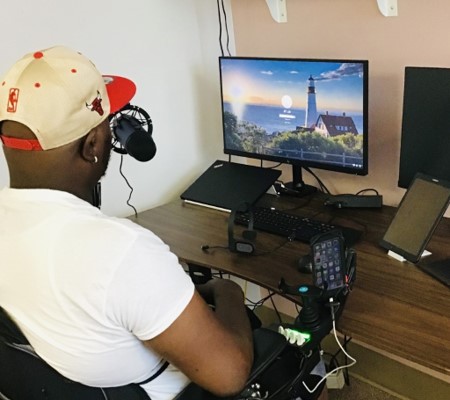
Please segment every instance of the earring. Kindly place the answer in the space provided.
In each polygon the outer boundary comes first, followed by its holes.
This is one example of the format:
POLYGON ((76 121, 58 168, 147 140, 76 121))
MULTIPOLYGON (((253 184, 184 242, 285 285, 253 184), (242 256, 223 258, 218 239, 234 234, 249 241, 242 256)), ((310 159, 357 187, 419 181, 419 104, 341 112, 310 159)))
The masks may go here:
POLYGON ((94 161, 93 162, 94 164, 98 163, 98 159, 97 156, 94 156, 94 161))

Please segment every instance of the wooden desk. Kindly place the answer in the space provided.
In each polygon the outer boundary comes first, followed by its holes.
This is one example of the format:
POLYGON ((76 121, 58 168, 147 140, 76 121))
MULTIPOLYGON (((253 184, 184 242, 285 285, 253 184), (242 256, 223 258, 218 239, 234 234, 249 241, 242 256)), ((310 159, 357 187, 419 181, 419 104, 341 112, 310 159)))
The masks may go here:
MULTIPOLYGON (((339 210, 324 207, 321 199, 289 199, 266 195, 261 201, 283 209, 295 209, 298 214, 366 230, 362 240, 354 246, 357 253, 357 268, 356 281, 339 323, 339 330, 355 339, 372 347, 431 369, 450 379, 450 289, 427 275, 412 264, 400 262, 388 256, 378 244, 395 212, 395 208, 387 207, 381 209, 339 210)), ((296 269, 298 259, 309 251, 309 246, 299 242, 287 242, 284 238, 259 231, 256 240, 256 255, 249 256, 233 253, 221 248, 212 249, 207 252, 201 250, 201 245, 218 246, 227 246, 227 213, 177 201, 140 213, 137 218, 130 218, 140 225, 149 229, 162 238, 179 257, 186 261, 226 272, 278 292, 278 282, 283 276, 288 284, 311 283, 311 276, 299 273, 296 269)), ((450 221, 444 220, 440 224, 428 247, 432 254, 431 259, 450 258, 450 221)), ((235 236, 239 235, 240 227, 236 227, 235 236)))

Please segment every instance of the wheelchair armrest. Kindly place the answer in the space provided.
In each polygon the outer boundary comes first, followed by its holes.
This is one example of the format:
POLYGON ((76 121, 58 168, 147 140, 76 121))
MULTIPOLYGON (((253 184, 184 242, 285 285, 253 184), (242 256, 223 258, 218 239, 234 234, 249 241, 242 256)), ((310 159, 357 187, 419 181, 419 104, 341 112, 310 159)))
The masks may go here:
MULTIPOLYGON (((248 381, 249 384, 262 373, 280 354, 287 347, 287 341, 282 335, 275 331, 265 328, 258 328, 253 331, 254 351, 254 363, 248 381)), ((190 400, 194 399, 199 400, 217 400, 218 398, 204 390, 194 383, 190 383, 174 400, 190 400)))
POLYGON ((265 328, 260 328, 253 331, 254 349, 254 361, 251 373, 249 379, 250 382, 254 379, 272 363, 287 346, 287 341, 284 336, 273 330, 265 328))

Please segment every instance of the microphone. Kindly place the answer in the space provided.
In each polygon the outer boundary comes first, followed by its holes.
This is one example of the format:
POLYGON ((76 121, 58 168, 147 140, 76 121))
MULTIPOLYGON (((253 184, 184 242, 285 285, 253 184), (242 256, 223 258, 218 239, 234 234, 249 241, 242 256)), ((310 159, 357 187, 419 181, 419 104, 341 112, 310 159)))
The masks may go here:
POLYGON ((139 107, 128 104, 110 117, 110 126, 114 137, 113 150, 120 154, 128 154, 139 161, 149 161, 156 155, 156 145, 152 137, 152 122, 147 112, 139 107))
POLYGON ((202 251, 205 251, 209 249, 211 247, 208 245, 202 245, 201 248, 202 251))

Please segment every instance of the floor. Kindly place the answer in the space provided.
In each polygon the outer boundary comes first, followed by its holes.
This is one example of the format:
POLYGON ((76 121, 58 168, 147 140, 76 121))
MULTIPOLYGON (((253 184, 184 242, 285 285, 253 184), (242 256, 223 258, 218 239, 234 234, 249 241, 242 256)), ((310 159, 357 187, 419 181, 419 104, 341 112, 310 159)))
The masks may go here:
POLYGON ((400 398, 390 394, 356 378, 351 376, 349 381, 350 385, 346 385, 341 389, 330 389, 328 392, 328 400, 397 400, 400 398))
MULTIPOLYGON (((407 400, 407 398, 403 396, 395 396, 386 391, 382 390, 376 386, 361 380, 351 375, 349 378, 349 385, 345 385, 342 389, 329 389, 328 394, 328 400, 400 400, 398 399, 407 400)), ((263 321, 263 324, 270 325, 274 319, 272 312, 264 307, 260 307, 257 312, 258 317, 263 321)))

